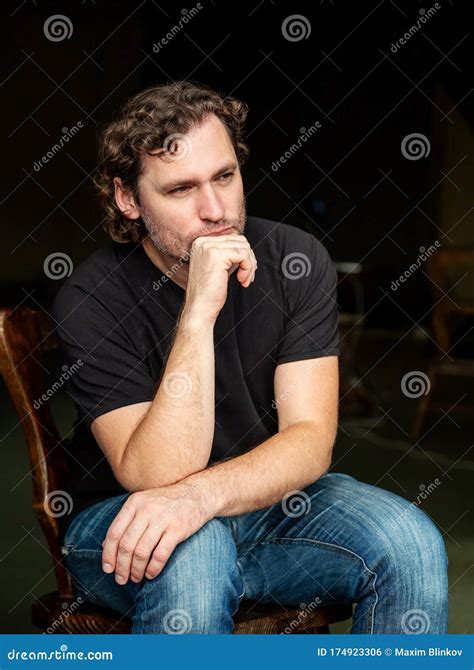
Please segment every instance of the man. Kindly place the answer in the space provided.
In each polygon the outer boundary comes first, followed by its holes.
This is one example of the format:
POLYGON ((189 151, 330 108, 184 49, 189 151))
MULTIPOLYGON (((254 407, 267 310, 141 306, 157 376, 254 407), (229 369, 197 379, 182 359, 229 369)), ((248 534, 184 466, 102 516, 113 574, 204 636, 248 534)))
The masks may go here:
POLYGON ((341 602, 355 603, 352 633, 408 633, 412 619, 422 617, 427 633, 447 632, 447 560, 443 541, 432 520, 401 497, 343 474, 328 473, 337 429, 338 387, 338 344, 336 274, 324 246, 312 236, 293 227, 246 215, 240 167, 248 154, 242 136, 247 109, 245 104, 188 81, 150 88, 130 100, 102 134, 97 180, 113 245, 96 251, 78 267, 56 296, 54 312, 67 364, 77 363, 68 383, 79 414, 68 458, 72 514, 61 518, 65 561, 83 598, 108 606, 132 618, 134 633, 232 633, 234 615, 243 596, 262 602, 335 604, 341 602))

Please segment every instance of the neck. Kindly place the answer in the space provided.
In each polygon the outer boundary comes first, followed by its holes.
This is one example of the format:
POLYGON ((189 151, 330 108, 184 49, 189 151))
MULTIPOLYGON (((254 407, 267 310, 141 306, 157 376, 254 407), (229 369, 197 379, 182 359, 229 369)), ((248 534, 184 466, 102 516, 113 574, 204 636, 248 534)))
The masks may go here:
POLYGON ((141 243, 150 259, 157 268, 161 270, 164 274, 169 270, 169 279, 174 282, 186 291, 189 271, 188 264, 183 263, 167 255, 162 253, 156 248, 148 237, 141 243))

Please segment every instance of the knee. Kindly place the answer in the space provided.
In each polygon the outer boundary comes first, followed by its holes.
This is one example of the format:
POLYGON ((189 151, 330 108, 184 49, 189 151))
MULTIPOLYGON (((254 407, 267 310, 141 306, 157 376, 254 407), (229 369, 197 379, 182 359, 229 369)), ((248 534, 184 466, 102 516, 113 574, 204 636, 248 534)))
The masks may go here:
POLYGON ((447 571, 448 559, 445 545, 442 535, 433 521, 428 515, 416 505, 398 496, 393 496, 389 507, 382 518, 385 522, 382 530, 379 546, 381 550, 380 558, 389 572, 400 583, 412 582, 419 589, 442 593, 447 589, 447 571))
POLYGON ((189 538, 177 546, 161 573, 155 578, 147 582, 143 588, 146 595, 147 613, 143 615, 148 619, 154 620, 159 629, 166 633, 214 633, 231 632, 233 625, 232 617, 237 609, 243 593, 242 579, 237 563, 237 550, 230 532, 220 520, 212 519, 189 538))
POLYGON ((237 561, 237 550, 230 532, 220 520, 212 519, 186 540, 177 545, 161 574, 156 578, 156 582, 170 581, 169 588, 178 589, 182 592, 186 585, 191 585, 194 592, 199 586, 203 591, 207 586, 215 590, 221 582, 226 582, 229 574, 232 574, 237 561))

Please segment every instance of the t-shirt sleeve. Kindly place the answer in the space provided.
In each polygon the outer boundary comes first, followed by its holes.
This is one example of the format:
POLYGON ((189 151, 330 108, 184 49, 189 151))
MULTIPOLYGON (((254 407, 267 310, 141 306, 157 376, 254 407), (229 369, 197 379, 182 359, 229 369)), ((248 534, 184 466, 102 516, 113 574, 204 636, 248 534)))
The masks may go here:
POLYGON ((277 364, 299 360, 340 354, 339 339, 337 295, 337 274, 328 252, 322 243, 313 236, 309 236, 307 245, 286 255, 282 260, 283 289, 287 296, 288 311, 284 337, 280 340, 277 352, 277 364))
MULTIPOLYGON (((89 428, 93 420, 103 414, 117 408, 135 403, 153 400, 158 384, 152 379, 140 349, 127 332, 120 320, 106 304, 92 294, 87 294, 77 287, 64 285, 54 300, 52 308, 53 316, 56 322, 56 334, 60 343, 64 362, 65 390, 75 402, 78 412, 78 420, 89 428)), ((140 334, 136 332, 137 340, 140 334)))

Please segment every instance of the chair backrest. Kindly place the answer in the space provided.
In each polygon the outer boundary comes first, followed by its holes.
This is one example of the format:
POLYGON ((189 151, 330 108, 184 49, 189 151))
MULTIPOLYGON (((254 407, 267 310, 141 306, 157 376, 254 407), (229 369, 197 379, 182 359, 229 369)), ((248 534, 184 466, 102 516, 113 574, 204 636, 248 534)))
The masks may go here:
POLYGON ((62 489, 66 471, 63 447, 66 441, 61 441, 55 422, 51 413, 44 383, 44 374, 41 359, 45 353, 57 347, 58 342, 54 332, 54 323, 45 312, 24 307, 19 307, 15 309, 7 308, 0 309, 0 369, 25 434, 31 468, 33 484, 33 506, 46 537, 54 563, 58 590, 61 596, 66 597, 75 595, 71 579, 61 562, 62 557, 58 540, 59 530, 57 519, 50 511, 48 495, 62 489), (38 402, 41 398, 46 398, 44 402, 38 402))
POLYGON ((431 279, 431 287, 435 303, 432 322, 435 339, 443 351, 447 351, 451 348, 453 316, 474 316, 474 304, 466 302, 454 295, 450 290, 450 276, 454 270, 459 274, 474 268, 474 247, 470 246, 450 246, 439 249, 428 258, 427 265, 428 274, 431 279))

